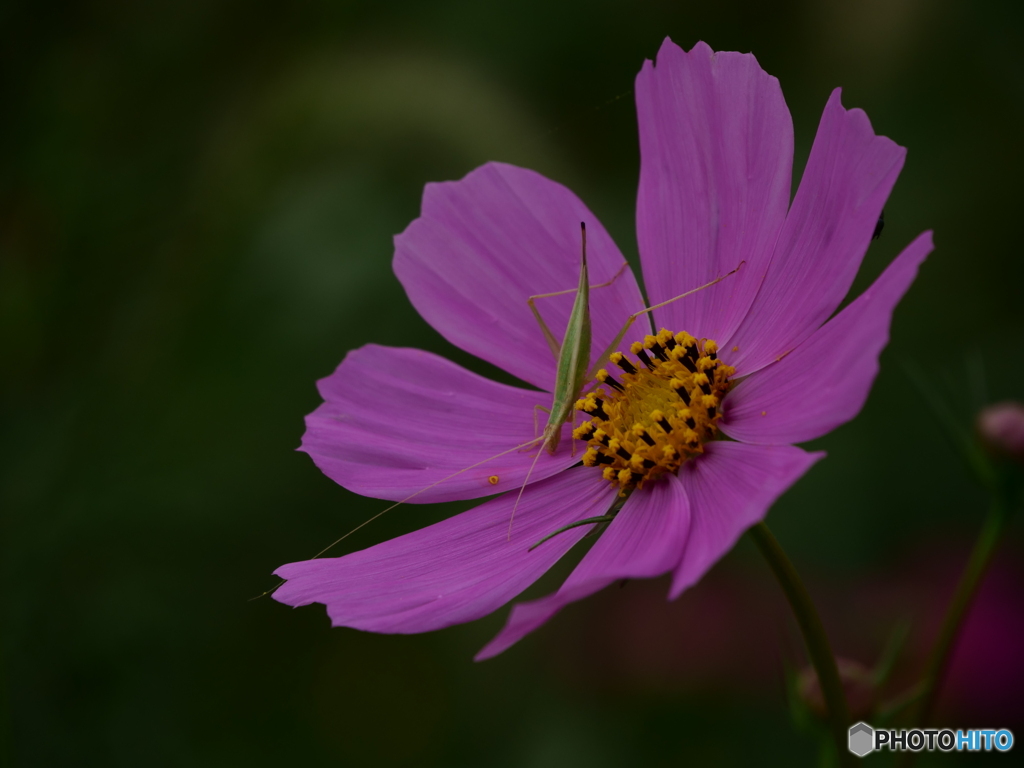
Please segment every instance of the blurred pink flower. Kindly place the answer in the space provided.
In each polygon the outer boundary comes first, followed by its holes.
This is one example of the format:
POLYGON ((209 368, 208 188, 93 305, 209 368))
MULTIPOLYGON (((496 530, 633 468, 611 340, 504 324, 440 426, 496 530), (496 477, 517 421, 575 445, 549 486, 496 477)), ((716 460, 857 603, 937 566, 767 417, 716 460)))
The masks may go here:
MULTIPOLYGON (((641 317, 626 345, 637 358, 619 357, 621 383, 603 378, 585 409, 592 423, 576 433, 591 443, 583 462, 571 449, 567 425, 558 451, 542 454, 520 500, 510 540, 509 517, 536 451, 508 451, 534 438, 534 406, 550 403, 543 393, 492 382, 425 351, 371 345, 349 353, 334 374, 318 382, 325 403, 309 416, 302 447, 326 474, 353 492, 396 501, 420 490, 418 503, 473 498, 511 491, 453 518, 346 556, 293 563, 276 571, 286 582, 273 596, 289 606, 324 603, 333 624, 387 633, 423 632, 479 618, 502 606, 536 580, 592 528, 568 529, 531 551, 533 544, 563 526, 608 512, 621 488, 632 490, 620 511, 556 594, 515 607, 504 630, 477 655, 482 659, 498 654, 567 605, 621 579, 672 574, 671 598, 690 586, 821 456, 790 445, 819 437, 858 414, 874 379, 894 308, 932 247, 930 232, 917 237, 864 293, 830 320, 854 279, 884 204, 904 162, 905 149, 874 133, 864 112, 842 108, 838 88, 828 100, 798 192, 790 205, 793 125, 779 85, 749 54, 717 53, 701 42, 688 53, 666 39, 655 63, 646 62, 635 83, 642 159, 636 225, 648 299, 657 304, 745 264, 741 271, 713 287, 657 311, 658 337, 641 317), (472 464, 476 468, 437 482, 472 464)), ((590 281, 602 284, 619 274, 625 260, 603 227, 572 191, 532 171, 491 162, 456 182, 427 185, 420 216, 395 240, 394 270, 420 314, 450 342, 547 392, 555 382, 555 362, 526 302, 527 296, 572 288, 578 282, 578 222, 587 222, 590 281)), ((591 292, 592 360, 609 345, 629 315, 644 306, 636 280, 627 267, 610 285, 591 292)), ((565 328, 573 298, 569 295, 542 305, 552 329, 565 328)))
MULTIPOLYGON (((961 719, 967 717, 996 721, 1016 725, 1024 724, 1024 707, 1020 694, 1024 687, 1024 657, 1021 653, 1024 642, 1024 573, 1017 554, 1008 554, 1004 557, 997 558, 982 584, 966 618, 952 655, 947 679, 940 697, 940 707, 961 719)), ((936 616, 941 615, 937 605, 936 616)))

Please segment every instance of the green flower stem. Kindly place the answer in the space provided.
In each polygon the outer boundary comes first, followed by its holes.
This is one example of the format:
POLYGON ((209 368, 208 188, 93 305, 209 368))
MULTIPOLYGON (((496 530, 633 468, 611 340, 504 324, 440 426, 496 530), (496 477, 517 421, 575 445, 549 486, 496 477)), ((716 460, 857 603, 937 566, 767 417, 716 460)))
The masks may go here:
MULTIPOLYGON (((969 608, 988 567, 1007 519, 1006 508, 998 493, 993 495, 990 509, 949 606, 937 639, 930 655, 923 680, 920 685, 921 700, 910 722, 916 727, 925 727, 929 721, 949 662, 949 658, 969 608)), ((910 766, 915 753, 906 751, 900 765, 910 766)))
POLYGON ((829 726, 837 749, 839 762, 844 766, 854 765, 853 758, 847 747, 847 731, 850 719, 844 690, 839 675, 836 661, 820 618, 812 601, 795 568, 774 536, 763 521, 750 528, 751 535, 774 573, 788 600, 804 638, 811 661, 816 671, 828 713, 829 726))

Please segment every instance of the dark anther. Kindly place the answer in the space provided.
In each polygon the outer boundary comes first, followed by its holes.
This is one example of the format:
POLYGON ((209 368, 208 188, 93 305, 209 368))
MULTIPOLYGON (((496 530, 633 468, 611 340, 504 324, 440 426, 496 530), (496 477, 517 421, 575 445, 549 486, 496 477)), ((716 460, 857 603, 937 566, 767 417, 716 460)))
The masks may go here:
POLYGON ((685 422, 689 428, 694 429, 695 429, 696 425, 695 419, 691 416, 685 420, 685 422))
POLYGON ((707 353, 707 355, 711 360, 715 361, 718 359, 717 356, 717 352, 713 351, 707 353))
POLYGON ((602 383, 608 384, 619 392, 623 392, 624 390, 623 386, 612 377, 609 375, 607 375, 602 383))
POLYGON ((631 474, 631 482, 636 484, 643 480, 643 475, 639 473, 633 472, 631 474))
POLYGON ((629 360, 623 356, 617 361, 617 365, 627 374, 633 374, 637 373, 637 369, 633 366, 629 360))
POLYGON ((650 469, 656 466, 656 462, 649 459, 643 459, 642 463, 645 469, 650 469))
POLYGON ((671 351, 673 349, 676 347, 677 343, 673 338, 669 337, 665 342, 665 348, 671 351))
POLYGON ((686 353, 688 357, 695 361, 699 357, 699 353, 696 344, 691 344, 687 349, 686 353))
POLYGON ((584 408, 585 412, 594 417, 608 422, 609 417, 603 409, 603 401, 599 398, 594 398, 594 406, 589 409, 584 408))
POLYGON ((637 352, 637 356, 643 363, 647 368, 653 371, 654 369, 654 365, 645 351, 642 349, 637 352))
POLYGON ((631 454, 624 448, 620 446, 616 451, 617 455, 627 461, 628 461, 632 458, 632 454, 631 454))
POLYGON ((639 434, 640 439, 650 446, 654 446, 656 444, 654 439, 645 431, 644 431, 639 434))
POLYGON ((610 438, 608 434, 604 433, 600 438, 596 438, 600 443, 606 447, 610 444, 610 438))
POLYGON ((699 384, 699 386, 702 392, 706 395, 711 395, 711 387, 710 383, 706 382, 699 384))
POLYGON ((613 464, 616 460, 612 457, 608 456, 604 454, 598 453, 595 459, 596 465, 607 464, 613 464))
POLYGON ((664 417, 656 422, 666 433, 671 433, 672 429, 670 424, 664 417))
POLYGON ((662 348, 661 344, 656 342, 651 347, 651 351, 661 360, 667 362, 668 358, 663 347, 662 348))
POLYGON ((677 393, 685 403, 688 407, 691 402, 691 397, 689 392, 685 386, 676 390, 677 393))
POLYGON ((711 406, 707 408, 708 419, 714 419, 716 415, 717 411, 715 406, 711 406))
POLYGON ((689 356, 685 356, 679 361, 692 373, 697 373, 697 367, 695 361, 689 356))

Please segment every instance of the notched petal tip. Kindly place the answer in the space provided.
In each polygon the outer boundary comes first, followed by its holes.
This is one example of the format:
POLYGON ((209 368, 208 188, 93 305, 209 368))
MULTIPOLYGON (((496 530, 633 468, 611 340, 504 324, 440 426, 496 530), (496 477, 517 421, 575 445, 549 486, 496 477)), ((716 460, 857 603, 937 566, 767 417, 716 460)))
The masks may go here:
MULTIPOLYGON (((642 71, 650 65, 656 68, 663 64, 670 64, 664 59, 678 57, 689 59, 692 63, 705 59, 713 64, 720 56, 734 56, 752 60, 756 63, 756 58, 754 54, 749 52, 727 51, 716 50, 703 40, 698 40, 689 51, 686 50, 676 43, 667 35, 663 41, 654 59, 645 59, 642 71)), ((776 78, 764 72, 764 74, 777 82, 776 78)))
POLYGON ((860 135, 874 137, 870 140, 886 142, 898 150, 900 167, 907 151, 907 149, 887 136, 876 132, 868 115, 865 110, 859 107, 846 108, 842 102, 842 87, 836 87, 832 91, 824 109, 822 123, 825 117, 830 111, 837 113, 838 118, 849 123, 860 135))

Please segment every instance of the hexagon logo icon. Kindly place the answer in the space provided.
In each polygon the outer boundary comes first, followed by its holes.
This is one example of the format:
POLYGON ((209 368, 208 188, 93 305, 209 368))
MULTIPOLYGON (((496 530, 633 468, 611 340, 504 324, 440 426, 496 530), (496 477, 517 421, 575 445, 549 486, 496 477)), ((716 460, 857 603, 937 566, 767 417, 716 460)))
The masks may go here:
POLYGON ((850 727, 848 734, 848 748, 850 752, 859 757, 863 757, 873 751, 873 737, 874 731, 872 727, 863 722, 860 722, 850 727))

